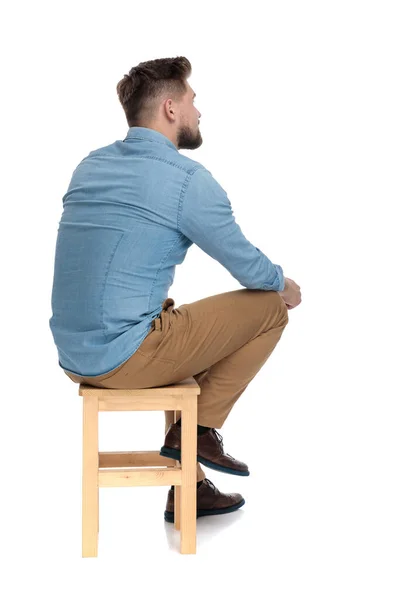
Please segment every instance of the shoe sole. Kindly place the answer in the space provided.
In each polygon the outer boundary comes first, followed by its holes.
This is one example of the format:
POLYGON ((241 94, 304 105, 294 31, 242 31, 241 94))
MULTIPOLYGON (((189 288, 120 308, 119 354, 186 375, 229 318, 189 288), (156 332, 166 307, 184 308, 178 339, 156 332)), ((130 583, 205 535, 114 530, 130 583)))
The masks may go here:
MULTIPOLYGON (((230 507, 218 509, 197 509, 197 518, 204 516, 216 515, 229 513, 233 512, 241 507, 246 503, 244 499, 237 504, 230 507)), ((170 523, 174 523, 174 511, 169 511, 165 510, 164 513, 164 520, 170 523)))
MULTIPOLYGON (((197 455, 197 461, 206 466, 214 470, 230 474, 241 476, 249 476, 251 472, 247 471, 240 471, 219 465, 201 457, 202 456, 197 455)), ((160 451, 159 455, 181 461, 181 451, 163 446, 160 451)))

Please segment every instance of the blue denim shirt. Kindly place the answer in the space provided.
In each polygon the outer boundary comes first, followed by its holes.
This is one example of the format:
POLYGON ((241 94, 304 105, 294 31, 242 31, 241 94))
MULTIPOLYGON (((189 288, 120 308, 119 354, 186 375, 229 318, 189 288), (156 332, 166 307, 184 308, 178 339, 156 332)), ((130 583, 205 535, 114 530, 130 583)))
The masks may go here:
POLYGON ((58 352, 59 364, 65 370, 81 376, 104 375, 126 361, 138 348, 150 330, 152 320, 159 315, 174 278, 176 265, 182 263, 190 246, 194 243, 225 267, 242 286, 250 289, 283 290, 284 278, 281 266, 274 264, 256 247, 247 240, 235 220, 227 193, 203 165, 181 154, 172 141, 158 131, 143 127, 130 127, 125 139, 90 152, 76 167, 63 200, 63 209, 56 241, 52 295, 52 314, 49 323, 58 352))

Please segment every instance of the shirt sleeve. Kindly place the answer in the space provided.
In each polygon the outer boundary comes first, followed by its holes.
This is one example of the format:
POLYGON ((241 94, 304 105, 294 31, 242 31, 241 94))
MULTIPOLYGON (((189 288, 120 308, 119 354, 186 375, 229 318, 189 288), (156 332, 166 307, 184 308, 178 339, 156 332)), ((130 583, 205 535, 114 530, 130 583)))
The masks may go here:
POLYGON ((283 291, 285 283, 282 267, 274 263, 245 237, 233 214, 231 203, 225 191, 206 168, 198 168, 184 184, 178 217, 178 230, 210 256, 222 264, 241 285, 250 289, 257 289, 283 291))

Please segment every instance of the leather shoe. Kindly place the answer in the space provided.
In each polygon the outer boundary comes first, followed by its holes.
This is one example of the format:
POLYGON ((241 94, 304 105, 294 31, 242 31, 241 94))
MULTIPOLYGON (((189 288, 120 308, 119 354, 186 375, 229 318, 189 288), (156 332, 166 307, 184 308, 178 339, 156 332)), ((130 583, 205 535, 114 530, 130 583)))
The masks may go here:
MULTIPOLYGON (((230 455, 225 453, 223 447, 222 437, 213 427, 206 432, 197 436, 197 461, 210 468, 218 471, 241 476, 248 476, 250 473, 246 464, 237 460, 230 455)), ((175 459, 180 461, 181 457, 181 427, 173 422, 169 427, 166 434, 164 444, 161 449, 160 455, 175 459)))
MULTIPOLYGON (((227 494, 221 493, 209 479, 205 478, 197 490, 197 517, 222 514, 233 512, 245 504, 244 498, 238 493, 231 493, 227 494)), ((174 490, 170 489, 168 493, 166 508, 164 512, 164 519, 168 522, 174 523, 174 490)))

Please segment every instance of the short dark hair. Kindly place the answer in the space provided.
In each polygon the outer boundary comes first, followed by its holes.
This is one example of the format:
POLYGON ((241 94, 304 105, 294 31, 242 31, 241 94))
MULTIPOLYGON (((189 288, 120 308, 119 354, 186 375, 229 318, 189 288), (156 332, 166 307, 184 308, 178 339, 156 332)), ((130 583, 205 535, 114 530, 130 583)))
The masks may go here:
POLYGON ((166 94, 176 101, 181 101, 187 89, 185 80, 191 75, 192 69, 191 64, 185 56, 156 59, 140 63, 129 71, 117 85, 117 92, 119 100, 124 110, 129 127, 138 126, 145 126, 155 118, 158 105, 156 101, 161 100, 162 95, 166 94))

